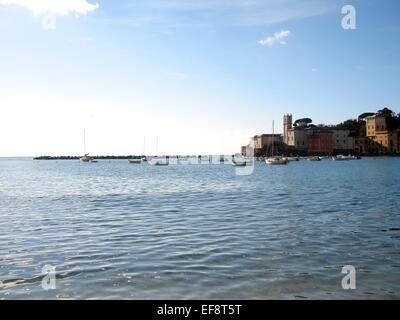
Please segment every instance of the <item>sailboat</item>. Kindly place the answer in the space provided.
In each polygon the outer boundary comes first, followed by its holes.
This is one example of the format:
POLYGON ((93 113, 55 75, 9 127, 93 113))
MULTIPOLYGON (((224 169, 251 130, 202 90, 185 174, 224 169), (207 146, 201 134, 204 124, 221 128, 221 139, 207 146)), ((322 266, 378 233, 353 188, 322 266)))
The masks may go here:
POLYGON ((288 159, 280 156, 274 156, 274 146, 275 142, 274 135, 274 120, 272 126, 273 126, 272 145, 272 150, 271 157, 266 159, 265 162, 269 165, 287 165, 288 163, 288 159))
POLYGON ((139 158, 129 159, 129 163, 134 164, 143 164, 141 163, 147 161, 145 155, 144 157, 145 151, 145 147, 146 141, 144 137, 143 152, 143 156, 139 158))
POLYGON ((151 164, 155 165, 156 166, 168 166, 169 164, 168 159, 165 157, 159 157, 158 154, 158 135, 156 138, 156 154, 157 156, 151 159, 151 164))
POLYGON ((94 157, 89 156, 89 153, 86 153, 86 131, 84 128, 84 156, 80 158, 80 161, 88 163, 89 162, 93 163, 97 163, 98 161, 93 158, 94 157))
POLYGON ((146 137, 144 137, 143 149, 143 153, 142 160, 143 162, 147 162, 146 151, 146 137))

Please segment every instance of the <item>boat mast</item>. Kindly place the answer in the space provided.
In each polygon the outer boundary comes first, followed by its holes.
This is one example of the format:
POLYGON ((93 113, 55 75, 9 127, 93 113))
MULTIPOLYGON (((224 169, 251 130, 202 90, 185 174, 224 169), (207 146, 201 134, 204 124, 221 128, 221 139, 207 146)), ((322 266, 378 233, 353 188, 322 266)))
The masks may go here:
POLYGON ((143 150, 143 156, 145 156, 146 152, 146 137, 144 137, 143 150))
POLYGON ((84 129, 84 155, 86 155, 86 129, 84 129))
POLYGON ((274 121, 273 119, 272 126, 272 158, 274 155, 274 141, 275 143, 274 138, 274 121))
POLYGON ((156 138, 156 156, 158 156, 158 135, 156 138))

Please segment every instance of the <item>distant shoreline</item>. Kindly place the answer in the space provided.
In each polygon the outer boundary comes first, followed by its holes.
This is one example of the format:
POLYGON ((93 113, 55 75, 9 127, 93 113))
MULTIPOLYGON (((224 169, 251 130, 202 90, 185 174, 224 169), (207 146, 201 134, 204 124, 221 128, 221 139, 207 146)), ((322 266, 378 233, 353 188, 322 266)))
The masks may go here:
MULTIPOLYGON (((98 160, 129 160, 133 159, 152 158, 157 156, 142 156, 130 155, 128 156, 93 156, 93 159, 98 160)), ((40 156, 38 157, 34 157, 33 156, 33 160, 45 161, 66 160, 80 160, 81 156, 40 156)), ((393 154, 363 154, 359 156, 366 157, 399 157, 399 155, 393 154)), ((187 157, 196 158, 209 157, 209 155, 197 155, 177 156, 175 155, 171 156, 167 156, 158 156, 159 157, 164 157, 168 158, 175 157, 187 157)), ((318 154, 319 155, 312 155, 302 156, 298 158, 306 158, 316 156, 322 156, 318 154)), ((329 157, 333 155, 331 155, 325 155, 329 157)), ((32 158, 32 157, 23 157, 26 158, 32 158)), ((224 155, 227 156, 232 156, 230 155, 224 155)), ((258 158, 263 158, 261 157, 255 157, 258 158)))
MULTIPOLYGON (((79 159, 83 156, 42 156, 38 157, 35 157, 32 159, 37 160, 81 160, 79 159)), ((93 156, 94 159, 99 160, 126 160, 143 158, 143 156, 136 156, 130 155, 132 156, 93 156)))

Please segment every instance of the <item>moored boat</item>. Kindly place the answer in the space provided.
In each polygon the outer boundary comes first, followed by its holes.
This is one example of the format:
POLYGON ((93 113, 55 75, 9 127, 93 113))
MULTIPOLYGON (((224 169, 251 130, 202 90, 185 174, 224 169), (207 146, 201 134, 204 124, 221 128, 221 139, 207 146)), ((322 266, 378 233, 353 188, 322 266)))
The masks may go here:
POLYGON ((88 154, 90 153, 86 153, 86 129, 84 129, 84 156, 80 158, 81 163, 82 162, 89 163, 96 163, 99 162, 88 154))
POLYGON ((142 158, 135 158, 133 159, 129 159, 129 163, 132 164, 141 164, 142 162, 142 158))
POLYGON ((288 162, 287 158, 279 157, 270 157, 272 158, 268 158, 264 161, 269 165, 287 165, 288 163, 288 162))
POLYGON ((148 159, 148 163, 155 166, 168 166, 169 164, 169 160, 165 157, 155 157, 148 159))
POLYGON ((346 156, 342 155, 336 155, 338 156, 334 156, 333 155, 332 160, 337 161, 345 161, 354 160, 358 158, 356 157, 354 157, 350 155, 346 156))
POLYGON ((289 161, 288 158, 283 157, 274 155, 274 143, 275 145, 274 136, 274 122, 273 120, 272 127, 273 131, 272 138, 272 148, 271 157, 265 159, 265 162, 269 165, 287 165, 289 161))

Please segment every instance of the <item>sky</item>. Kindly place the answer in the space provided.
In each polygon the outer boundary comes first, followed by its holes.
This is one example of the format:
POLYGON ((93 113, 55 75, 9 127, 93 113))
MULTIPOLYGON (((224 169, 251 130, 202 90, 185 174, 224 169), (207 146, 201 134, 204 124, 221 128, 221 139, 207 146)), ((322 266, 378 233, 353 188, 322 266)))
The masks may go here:
POLYGON ((240 151, 240 146, 247 144, 251 135, 273 132, 271 123, 275 120, 275 133, 282 132, 282 118, 284 113, 292 113, 294 118, 311 117, 315 123, 333 124, 387 106, 400 113, 400 25, 398 0, 139 0, 0 0, 0 156, 83 155, 83 129, 87 131, 87 152, 93 155, 112 155, 155 154, 157 136, 159 154, 230 154, 240 151), (352 5, 356 10, 356 29, 343 29, 343 5, 352 5))

